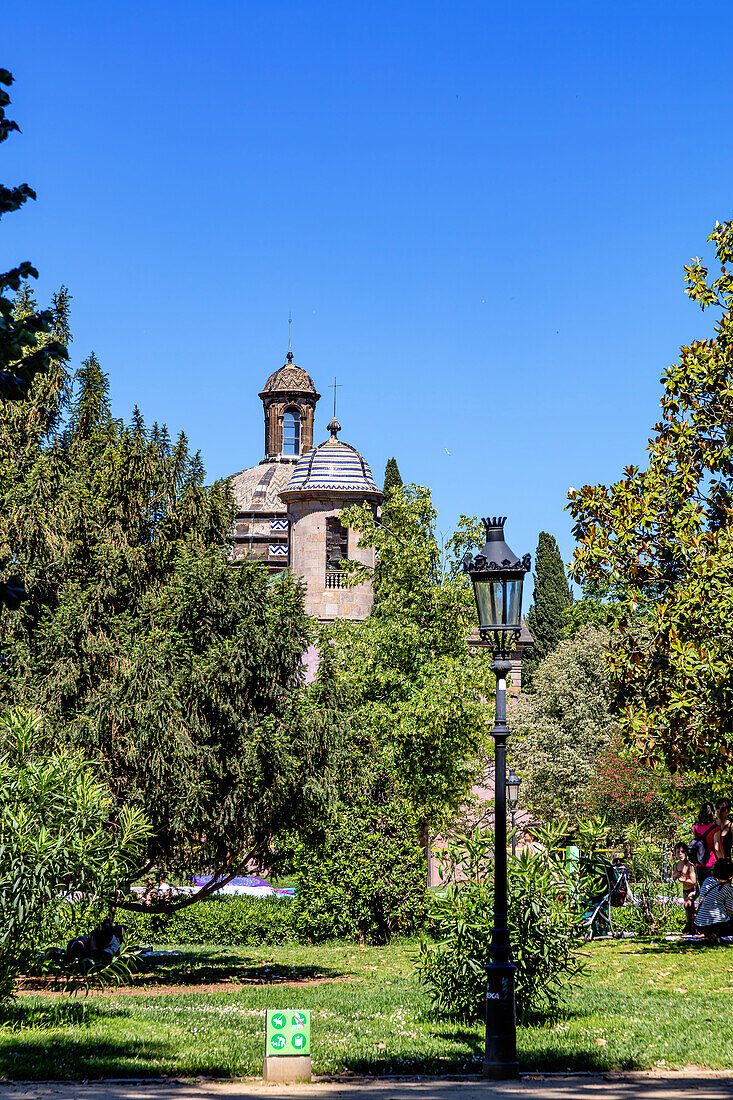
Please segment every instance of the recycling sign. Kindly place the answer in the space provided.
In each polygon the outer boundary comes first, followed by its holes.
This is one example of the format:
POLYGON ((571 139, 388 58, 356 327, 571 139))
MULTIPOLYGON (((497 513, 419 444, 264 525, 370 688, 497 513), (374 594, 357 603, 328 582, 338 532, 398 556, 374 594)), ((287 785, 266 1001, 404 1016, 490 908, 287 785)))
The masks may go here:
POLYGON ((311 1015, 310 1010, 277 1010, 269 1009, 266 1018, 266 1055, 310 1055, 310 1033, 311 1015))

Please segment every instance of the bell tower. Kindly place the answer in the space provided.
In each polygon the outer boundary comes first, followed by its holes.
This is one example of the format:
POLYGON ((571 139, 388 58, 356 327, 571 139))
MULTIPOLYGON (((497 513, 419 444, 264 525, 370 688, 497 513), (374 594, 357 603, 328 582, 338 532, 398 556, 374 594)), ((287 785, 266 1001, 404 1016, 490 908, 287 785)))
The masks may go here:
POLYGON ((259 396, 263 402, 265 434, 265 462, 281 461, 286 462, 296 462, 300 455, 313 448, 313 430, 315 407, 321 395, 315 389, 313 382, 308 373, 295 364, 292 352, 289 348, 284 365, 269 378, 259 396))

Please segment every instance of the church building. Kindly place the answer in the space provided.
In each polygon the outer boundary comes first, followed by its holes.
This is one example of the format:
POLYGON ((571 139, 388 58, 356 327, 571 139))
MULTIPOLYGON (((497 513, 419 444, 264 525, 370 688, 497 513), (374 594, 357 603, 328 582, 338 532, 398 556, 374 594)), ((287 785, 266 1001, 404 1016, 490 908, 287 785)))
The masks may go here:
POLYGON ((334 416, 328 426, 330 438, 313 447, 315 409, 320 397, 308 373, 296 365, 290 349, 282 367, 270 376, 259 395, 264 409, 265 455, 259 464, 230 477, 236 506, 233 546, 234 560, 259 559, 273 572, 288 568, 307 582, 305 612, 325 622, 338 618, 362 620, 370 613, 374 595, 370 583, 347 588, 342 563, 347 558, 374 567, 374 548, 358 548, 359 533, 345 528, 339 520, 341 510, 356 503, 369 503, 378 516, 383 495, 375 483, 369 465, 356 448, 337 438, 342 428, 334 416))

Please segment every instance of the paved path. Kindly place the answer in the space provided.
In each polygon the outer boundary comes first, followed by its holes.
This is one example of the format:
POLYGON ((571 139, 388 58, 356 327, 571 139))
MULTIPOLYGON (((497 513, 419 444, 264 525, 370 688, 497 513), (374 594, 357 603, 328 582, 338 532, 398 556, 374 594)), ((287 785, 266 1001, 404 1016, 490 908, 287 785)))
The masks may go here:
POLYGON ((516 1100, 631 1100, 694 1100, 733 1100, 733 1075, 701 1071, 696 1074, 631 1074, 526 1076, 520 1081, 502 1083, 484 1082, 477 1079, 357 1079, 347 1083, 329 1082, 290 1086, 268 1086, 257 1080, 214 1082, 157 1081, 140 1083, 115 1081, 80 1084, 55 1083, 0 1083, 0 1100, 274 1100, 286 1097, 290 1100, 516 1100))

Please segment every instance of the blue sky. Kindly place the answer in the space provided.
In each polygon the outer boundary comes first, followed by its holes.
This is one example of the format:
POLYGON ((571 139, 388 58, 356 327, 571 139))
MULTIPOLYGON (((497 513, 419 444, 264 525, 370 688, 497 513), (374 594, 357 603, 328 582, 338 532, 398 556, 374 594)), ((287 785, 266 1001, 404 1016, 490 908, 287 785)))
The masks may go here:
POLYGON ((625 464, 641 461, 660 397, 659 377, 683 343, 709 333, 712 323, 682 293, 682 263, 703 252, 713 222, 733 217, 733 148, 728 135, 732 93, 729 58, 733 13, 730 3, 638 3, 352 2, 79 2, 40 0, 4 9, 2 65, 14 72, 12 112, 23 130, 2 146, 3 183, 28 181, 39 200, 2 220, 2 264, 29 258, 39 267, 42 301, 63 281, 72 292, 76 362, 94 350, 111 378, 114 411, 125 418, 136 402, 147 417, 186 431, 212 479, 257 463, 263 452, 262 412, 256 393, 287 351, 287 315, 292 310, 295 356, 322 391, 315 436, 326 438, 334 374, 338 376, 342 438, 362 449, 379 481, 387 458, 396 455, 404 479, 430 485, 446 531, 460 514, 508 514, 507 538, 516 552, 534 551, 540 529, 556 534, 566 560, 573 553, 566 488, 616 478, 625 464))

